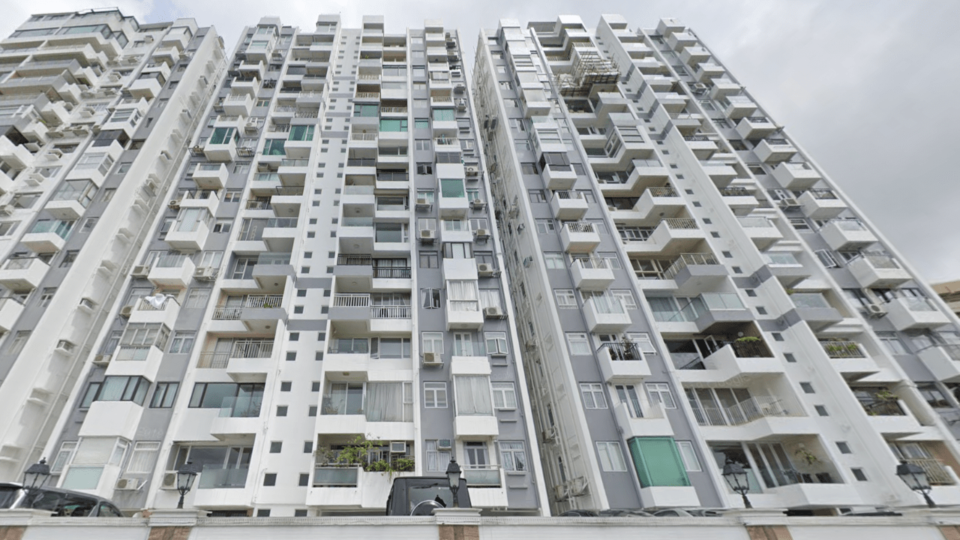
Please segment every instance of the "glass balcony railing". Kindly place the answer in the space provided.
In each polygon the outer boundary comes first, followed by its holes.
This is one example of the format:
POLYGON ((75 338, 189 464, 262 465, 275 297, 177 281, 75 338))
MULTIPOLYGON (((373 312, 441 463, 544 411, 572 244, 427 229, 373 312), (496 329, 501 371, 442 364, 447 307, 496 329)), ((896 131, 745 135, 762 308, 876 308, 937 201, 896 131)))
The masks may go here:
POLYGON ((354 487, 358 485, 358 476, 359 468, 355 466, 345 467, 335 467, 326 466, 315 468, 314 472, 313 487, 354 487))
POLYGON ((53 233, 64 239, 68 236, 75 222, 71 221, 40 221, 35 224, 31 230, 30 233, 34 234, 53 233))
POLYGON ((204 465, 198 481, 198 489, 242 488, 245 487, 249 469, 245 468, 224 468, 217 466, 204 465))
POLYGON ((224 398, 219 411, 219 417, 224 418, 251 418, 260 416, 262 396, 258 395, 252 396, 233 396, 224 398))
POLYGON ((830 308, 831 306, 822 293, 795 293, 789 296, 797 308, 830 308))
POLYGON ((499 487, 501 483, 499 467, 494 466, 486 467, 472 467, 468 465, 463 468, 462 473, 467 482, 467 485, 471 487, 499 487))

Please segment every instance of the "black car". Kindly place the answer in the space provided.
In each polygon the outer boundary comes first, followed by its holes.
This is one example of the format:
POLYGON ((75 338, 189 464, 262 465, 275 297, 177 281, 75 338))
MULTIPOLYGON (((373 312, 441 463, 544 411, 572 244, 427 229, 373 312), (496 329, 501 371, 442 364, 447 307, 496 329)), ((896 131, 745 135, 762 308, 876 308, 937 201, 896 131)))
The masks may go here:
MULTIPOLYGON (((432 515, 434 509, 452 507, 453 499, 449 481, 446 477, 401 477, 394 479, 386 505, 386 515, 418 515, 427 516, 432 515)), ((458 492, 458 503, 460 508, 472 508, 466 480, 461 477, 458 492)))
POLYGON ((109 500, 89 494, 55 488, 36 488, 28 491, 23 489, 21 485, 10 483, 0 483, 0 509, 25 509, 48 510, 55 516, 76 517, 125 517, 121 511, 109 500))

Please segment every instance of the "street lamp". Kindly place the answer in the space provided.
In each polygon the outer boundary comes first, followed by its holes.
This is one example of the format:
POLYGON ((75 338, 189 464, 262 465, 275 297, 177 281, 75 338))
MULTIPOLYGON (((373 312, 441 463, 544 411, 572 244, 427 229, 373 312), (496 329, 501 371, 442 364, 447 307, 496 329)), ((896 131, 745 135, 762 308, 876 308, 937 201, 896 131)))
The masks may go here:
POLYGON ((43 457, 39 462, 32 465, 25 471, 24 475, 23 488, 28 491, 41 487, 50 476, 50 469, 43 457))
POLYGON ((921 493, 929 508, 935 508, 937 504, 928 496, 931 490, 931 486, 927 475, 924 469, 917 465, 906 461, 901 461, 896 470, 897 475, 911 490, 921 493))
POLYGON ((746 495, 750 488, 749 484, 748 475, 741 464, 732 460, 728 459, 725 464, 722 473, 723 477, 733 491, 741 495, 745 508, 753 508, 749 500, 746 495))
POLYGON ((191 462, 186 462, 177 472, 177 489, 180 495, 177 509, 183 509, 184 498, 186 493, 190 491, 197 475, 202 471, 202 467, 191 462))
POLYGON ((453 457, 452 456, 446 471, 453 499, 453 508, 459 508, 458 492, 460 485, 461 469, 453 457))

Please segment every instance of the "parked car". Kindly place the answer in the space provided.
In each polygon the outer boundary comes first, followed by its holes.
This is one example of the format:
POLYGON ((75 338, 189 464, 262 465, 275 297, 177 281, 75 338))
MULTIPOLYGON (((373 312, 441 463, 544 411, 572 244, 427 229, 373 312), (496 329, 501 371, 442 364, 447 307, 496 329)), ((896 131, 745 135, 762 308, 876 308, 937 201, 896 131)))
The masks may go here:
POLYGON ((35 488, 28 491, 23 489, 21 485, 12 483, 0 483, 0 509, 26 509, 49 510, 54 516, 73 517, 125 517, 123 513, 109 500, 96 496, 73 491, 55 488, 35 488))
MULTIPOLYGON (((453 499, 449 481, 446 477, 399 477, 394 480, 386 503, 386 515, 432 515, 434 510, 438 508, 448 508, 453 506, 453 499)), ((459 507, 464 508, 472 508, 466 479, 461 478, 457 494, 459 507)))

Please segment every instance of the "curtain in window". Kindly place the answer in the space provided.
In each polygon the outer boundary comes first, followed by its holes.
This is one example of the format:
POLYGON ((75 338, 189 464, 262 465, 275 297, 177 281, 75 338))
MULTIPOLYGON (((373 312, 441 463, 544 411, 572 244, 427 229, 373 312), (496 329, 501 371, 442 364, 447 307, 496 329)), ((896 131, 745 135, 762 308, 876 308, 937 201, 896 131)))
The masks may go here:
POLYGON ((451 300, 460 301, 474 301, 478 300, 478 291, 476 282, 472 281, 448 281, 448 293, 451 300))
POLYGON ((492 415, 493 413, 489 378, 484 376, 458 376, 456 379, 456 391, 457 415, 492 415))
POLYGON ((83 438, 73 458, 72 465, 102 465, 108 463, 116 445, 117 438, 83 438))
POLYGON ((481 304, 484 309, 491 307, 501 308, 501 297, 498 289, 485 289, 480 291, 480 296, 481 304))
POLYGON ((367 383, 366 415, 367 421, 380 422, 399 422, 404 421, 403 408, 403 388, 402 383, 367 383))

